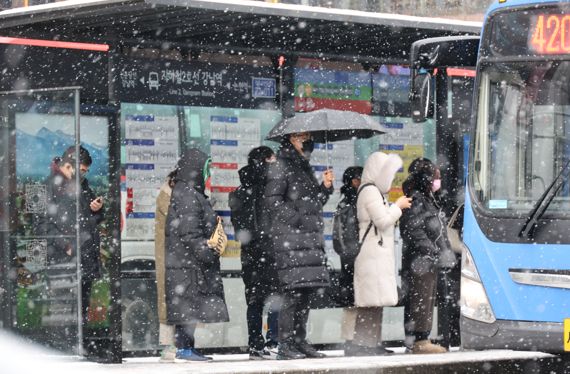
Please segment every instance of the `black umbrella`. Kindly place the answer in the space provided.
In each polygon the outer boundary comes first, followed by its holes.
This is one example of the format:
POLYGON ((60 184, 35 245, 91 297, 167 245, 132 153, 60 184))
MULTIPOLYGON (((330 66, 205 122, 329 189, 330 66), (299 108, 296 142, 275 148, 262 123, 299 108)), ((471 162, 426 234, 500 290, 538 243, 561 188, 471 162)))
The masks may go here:
POLYGON ((344 140, 369 138, 375 135, 385 133, 381 129, 380 124, 370 117, 370 116, 350 111, 344 111, 329 109, 322 109, 306 113, 298 113, 292 117, 284 119, 277 124, 269 133, 266 138, 267 140, 280 141, 284 136, 294 133, 310 132, 315 142, 320 143, 325 143, 344 140))

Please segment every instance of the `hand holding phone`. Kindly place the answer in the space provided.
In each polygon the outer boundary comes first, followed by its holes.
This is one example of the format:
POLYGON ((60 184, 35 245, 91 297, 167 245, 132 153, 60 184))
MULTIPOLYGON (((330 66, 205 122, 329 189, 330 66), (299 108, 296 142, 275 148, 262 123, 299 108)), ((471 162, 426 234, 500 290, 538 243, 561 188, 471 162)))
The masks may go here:
POLYGON ((323 176, 323 182, 326 188, 330 188, 333 184, 334 180, 334 174, 332 169, 328 169, 324 171, 323 176))
POLYGON ((412 202, 412 198, 410 198, 406 196, 402 196, 396 200, 395 204, 401 209, 407 209, 411 207, 412 202))
POLYGON ((102 208, 103 202, 102 197, 100 196, 90 202, 90 207, 93 212, 97 212, 98 211, 102 208))

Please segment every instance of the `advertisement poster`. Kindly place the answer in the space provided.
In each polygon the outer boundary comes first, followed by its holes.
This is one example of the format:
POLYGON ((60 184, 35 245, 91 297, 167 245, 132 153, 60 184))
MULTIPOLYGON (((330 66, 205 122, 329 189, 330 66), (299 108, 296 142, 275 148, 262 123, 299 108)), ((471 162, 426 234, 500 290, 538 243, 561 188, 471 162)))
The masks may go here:
POLYGON ((404 194, 401 187, 408 175, 407 171, 410 164, 413 160, 419 157, 423 157, 424 152, 423 141, 423 124, 401 119, 402 120, 391 122, 383 122, 382 125, 386 132, 382 137, 382 143, 379 149, 384 152, 399 154, 403 161, 403 168, 397 173, 393 183, 393 187, 390 191, 389 196, 389 201, 394 201, 404 194))
POLYGON ((216 211, 223 219, 224 230, 228 236, 229 242, 223 257, 239 257, 240 253, 239 243, 235 241, 234 229, 230 220, 230 209, 228 203, 229 193, 235 190, 240 184, 238 170, 247 164, 247 156, 252 149, 260 145, 260 119, 234 116, 210 116, 210 123, 211 134, 210 149, 212 161, 211 167, 212 202, 216 211))
MULTIPOLYGON (((15 223, 17 227, 16 231, 23 233, 28 237, 34 237, 36 233, 31 216, 35 214, 44 215, 48 208, 48 193, 45 181, 50 173, 50 165, 55 157, 59 157, 70 147, 75 146, 76 138, 74 116, 70 115, 35 113, 17 113, 15 130, 16 146, 15 161, 18 196, 16 202, 18 206, 18 217, 15 223)), ((108 118, 104 116, 80 116, 80 143, 89 152, 93 162, 87 176, 90 186, 96 195, 106 197, 108 190, 109 161, 108 146, 108 118)), ((47 263, 47 240, 35 238, 28 240, 18 240, 17 247, 18 256, 26 259, 24 267, 33 273, 44 269, 47 263)))
POLYGON ((167 176, 174 168, 178 159, 178 120, 177 116, 127 115, 125 121, 125 184, 127 200, 125 214, 126 218, 125 227, 123 231, 123 239, 154 239, 154 222, 156 206, 156 200, 160 188, 167 176))
POLYGON ((325 108, 340 110, 347 110, 370 115, 372 108, 371 100, 372 92, 370 73, 365 72, 336 71, 328 70, 295 68, 295 112, 307 112, 325 108))

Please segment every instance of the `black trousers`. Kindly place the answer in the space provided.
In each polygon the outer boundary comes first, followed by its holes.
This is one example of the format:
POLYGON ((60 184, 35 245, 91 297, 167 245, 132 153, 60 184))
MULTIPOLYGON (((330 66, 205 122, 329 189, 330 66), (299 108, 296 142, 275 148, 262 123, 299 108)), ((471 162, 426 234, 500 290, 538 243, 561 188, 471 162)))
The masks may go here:
POLYGON ((315 288, 303 288, 294 290, 287 290, 282 293, 282 303, 279 318, 279 343, 289 343, 296 344, 306 340, 306 329, 309 313, 309 303, 311 296, 315 293, 315 288))
POLYGON ((257 300, 248 303, 247 308, 248 344, 250 348, 260 350, 264 348, 266 342, 277 342, 277 336, 279 311, 274 309, 274 305, 268 304, 268 317, 267 315, 268 329, 265 340, 262 333, 262 325, 263 311, 264 307, 267 303, 263 300, 257 300))
POLYGON ((194 338, 194 334, 196 327, 196 323, 191 323, 193 324, 177 325, 175 327, 175 332, 176 348, 181 349, 187 349, 194 348, 195 342, 194 338))
POLYGON ((81 283, 82 281, 81 287, 82 309, 82 322, 85 327, 88 322, 88 314, 89 310, 90 298, 92 286, 95 281, 94 279, 82 278, 81 283))
POLYGON ((426 340, 431 333, 436 292, 437 270, 435 266, 419 270, 414 269, 410 269, 402 274, 406 281, 408 286, 408 292, 404 308, 404 325, 406 337, 406 342, 410 343, 414 341, 426 340))

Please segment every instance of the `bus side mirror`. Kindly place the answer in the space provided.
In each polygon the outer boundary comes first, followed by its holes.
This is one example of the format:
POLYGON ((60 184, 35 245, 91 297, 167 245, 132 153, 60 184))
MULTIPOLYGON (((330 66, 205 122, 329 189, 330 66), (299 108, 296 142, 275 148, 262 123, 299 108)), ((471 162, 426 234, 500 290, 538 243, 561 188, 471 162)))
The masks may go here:
POLYGON ((410 99, 412 118, 413 122, 423 122, 430 118, 433 118, 434 114, 434 102, 432 82, 432 76, 429 72, 424 74, 416 74, 413 79, 412 84, 412 93, 410 99))
POLYGON ((415 122, 423 122, 427 119, 434 117, 435 90, 432 75, 438 68, 453 67, 475 67, 477 62, 478 54, 479 36, 450 36, 448 37, 441 37, 429 38, 413 42, 410 51, 410 65, 411 71, 410 94, 409 96, 412 114, 412 120, 415 122))

